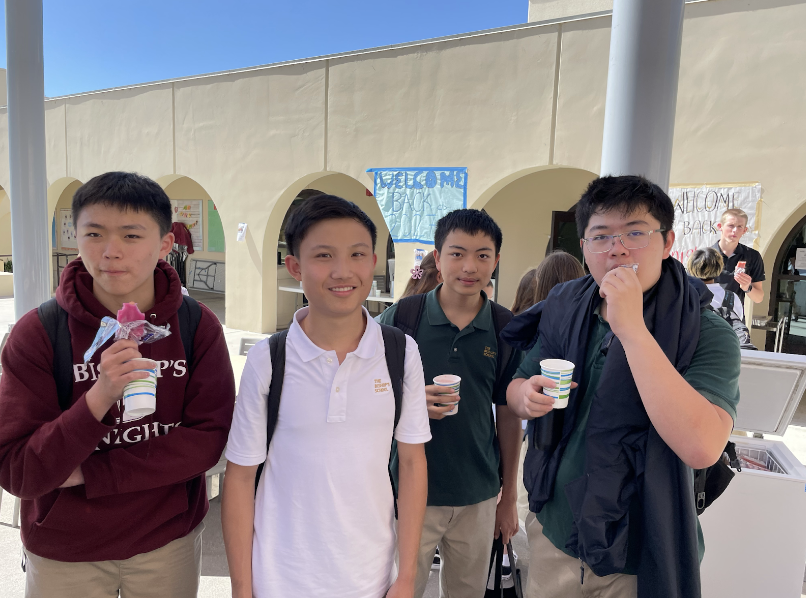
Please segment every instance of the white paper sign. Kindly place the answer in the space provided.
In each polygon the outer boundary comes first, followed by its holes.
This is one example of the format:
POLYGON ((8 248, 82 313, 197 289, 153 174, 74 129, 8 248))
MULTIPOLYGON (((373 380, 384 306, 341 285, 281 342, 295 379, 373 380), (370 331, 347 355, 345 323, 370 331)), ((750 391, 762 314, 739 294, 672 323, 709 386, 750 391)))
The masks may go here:
POLYGON ((727 209, 736 208, 742 209, 748 216, 748 231, 739 241, 743 244, 751 247, 756 236, 756 208, 761 196, 761 185, 752 185, 731 187, 697 186, 677 186, 670 188, 669 195, 674 204, 675 218, 673 228, 676 236, 672 251, 672 256, 685 264, 692 253, 698 249, 714 245, 720 239, 720 232, 717 226, 720 222, 721 216, 727 209))
POLYGON ((239 223, 238 228, 236 240, 240 242, 245 240, 246 233, 247 229, 247 223, 239 223))
POLYGON ((173 208, 173 221, 185 223, 190 232, 194 251, 203 251, 202 201, 203 200, 171 200, 173 208))
POLYGON ((806 248, 797 248, 796 253, 795 264, 794 268, 797 270, 806 270, 806 248))
POLYGON ((72 213, 72 209, 61 209, 60 212, 59 224, 60 228, 60 250, 77 250, 76 232, 74 226, 72 213))

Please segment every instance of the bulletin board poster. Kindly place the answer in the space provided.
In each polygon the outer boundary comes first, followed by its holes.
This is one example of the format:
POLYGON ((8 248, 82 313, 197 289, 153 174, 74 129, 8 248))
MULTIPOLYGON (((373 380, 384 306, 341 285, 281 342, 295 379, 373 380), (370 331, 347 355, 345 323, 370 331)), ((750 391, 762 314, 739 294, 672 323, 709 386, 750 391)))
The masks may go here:
POLYGON ((717 226, 720 222, 722 214, 728 209, 739 208, 748 214, 748 232, 739 240, 742 244, 752 247, 754 240, 758 236, 757 207, 761 197, 761 184, 754 183, 734 186, 714 186, 710 185, 692 186, 674 186, 669 189, 669 194, 674 206, 675 218, 673 228, 675 232, 675 240, 671 254, 685 265, 689 258, 697 249, 712 246, 720 239, 721 234, 717 226))
POLYGON ((190 232, 193 243, 193 249, 196 251, 203 251, 202 200, 171 200, 173 208, 173 221, 185 223, 190 232))
POLYGON ((207 251, 212 252, 225 252, 224 232, 219 213, 213 201, 208 199, 207 208, 208 228, 207 251))
POLYGON ((78 250, 76 238, 76 232, 73 223, 72 209, 60 209, 59 222, 59 235, 60 243, 59 247, 61 251, 68 250, 76 251, 78 250))
POLYGON ((374 176, 374 194, 394 242, 419 242, 433 245, 436 222, 447 213, 467 206, 467 168, 374 168, 366 170, 374 176))

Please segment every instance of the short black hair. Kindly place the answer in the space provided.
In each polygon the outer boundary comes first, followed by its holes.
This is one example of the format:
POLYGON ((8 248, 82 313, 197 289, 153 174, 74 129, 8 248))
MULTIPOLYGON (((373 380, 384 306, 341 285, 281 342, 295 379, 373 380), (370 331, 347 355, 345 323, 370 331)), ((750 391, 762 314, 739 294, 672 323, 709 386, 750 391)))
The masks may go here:
POLYGON ((298 257, 299 247, 311 227, 318 223, 326 220, 343 219, 352 219, 366 227, 371 236, 373 253, 375 249, 377 236, 377 228, 368 215, 354 203, 334 195, 321 194, 312 197, 302 202, 299 208, 295 210, 288 220, 285 227, 285 236, 288 253, 293 256, 298 257))
POLYGON ((642 176, 625 175, 599 177, 591 182, 576 206, 576 223, 579 238, 583 238, 591 217, 596 213, 606 213, 616 210, 625 215, 641 208, 645 209, 660 222, 660 226, 664 231, 662 235, 665 242, 668 231, 672 230, 674 219, 674 208, 671 199, 660 187, 642 176))
POLYGON ((440 252, 447 236, 452 232, 458 230, 474 236, 480 233, 489 237, 494 241, 496 255, 500 253, 503 240, 502 231, 495 221, 484 211, 473 209, 459 209, 450 212, 438 220, 434 237, 435 249, 440 252))
POLYGON ((73 196, 72 205, 73 223, 77 224, 80 213, 86 207, 98 204, 117 208, 123 211, 145 212, 152 216, 159 226, 161 237, 171 231, 172 217, 172 207, 169 198, 161 186, 151 179, 136 173, 113 171, 96 176, 80 187, 73 196))

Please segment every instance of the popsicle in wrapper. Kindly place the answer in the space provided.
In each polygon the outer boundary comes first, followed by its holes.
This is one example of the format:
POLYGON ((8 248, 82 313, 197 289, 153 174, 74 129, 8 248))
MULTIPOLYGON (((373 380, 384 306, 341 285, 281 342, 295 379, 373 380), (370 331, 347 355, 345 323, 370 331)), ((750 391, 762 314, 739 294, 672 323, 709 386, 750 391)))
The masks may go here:
MULTIPOLYGON (((133 322, 141 321, 145 322, 146 317, 144 313, 140 312, 137 304, 133 302, 124 303, 122 307, 117 313, 117 321, 121 324, 125 324, 133 322)), ((141 325, 129 330, 129 336, 133 337, 135 340, 139 340, 142 336, 144 331, 144 326, 141 325)))

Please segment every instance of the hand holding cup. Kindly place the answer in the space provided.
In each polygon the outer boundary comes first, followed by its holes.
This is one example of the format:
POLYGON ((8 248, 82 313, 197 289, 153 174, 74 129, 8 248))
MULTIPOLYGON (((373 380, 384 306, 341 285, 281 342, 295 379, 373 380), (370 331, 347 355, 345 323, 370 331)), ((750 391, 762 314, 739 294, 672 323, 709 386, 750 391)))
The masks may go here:
POLYGON ((434 384, 425 387, 428 413, 429 413, 429 418, 438 420, 451 415, 455 415, 458 411, 460 377, 451 375, 442 375, 434 378, 434 384))
POLYGON ((142 367, 135 360, 142 357, 138 349, 138 344, 132 340, 119 340, 112 344, 109 348, 102 352, 98 368, 99 374, 98 379, 86 395, 87 402, 93 415, 100 421, 109 409, 122 397, 124 387, 132 381, 145 379, 150 375, 146 372, 136 371, 142 367))

